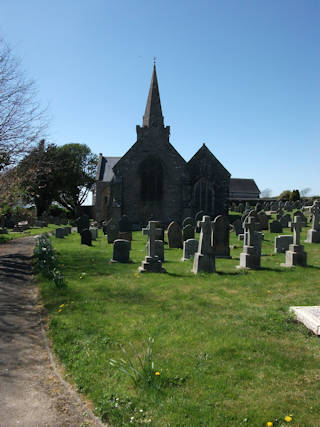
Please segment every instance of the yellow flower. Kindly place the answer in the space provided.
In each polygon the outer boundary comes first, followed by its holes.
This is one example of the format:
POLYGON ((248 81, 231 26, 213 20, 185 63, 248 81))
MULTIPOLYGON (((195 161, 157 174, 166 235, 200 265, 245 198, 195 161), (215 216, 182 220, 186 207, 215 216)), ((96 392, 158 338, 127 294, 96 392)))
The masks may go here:
POLYGON ((70 302, 73 304, 74 304, 74 301, 70 302))
POLYGON ((269 423, 268 421, 266 425, 269 427, 272 427, 273 425, 273 423, 269 421, 269 423))
POLYGON ((284 419, 285 421, 289 423, 290 422, 292 421, 292 417, 290 416, 286 416, 284 419))
POLYGON ((159 370, 158 372, 157 370, 155 373, 156 376, 159 376, 160 374, 159 370))
POLYGON ((62 309, 59 309, 58 312, 62 312, 62 309))
POLYGON ((59 306, 60 308, 64 307, 64 304, 62 304, 59 306))

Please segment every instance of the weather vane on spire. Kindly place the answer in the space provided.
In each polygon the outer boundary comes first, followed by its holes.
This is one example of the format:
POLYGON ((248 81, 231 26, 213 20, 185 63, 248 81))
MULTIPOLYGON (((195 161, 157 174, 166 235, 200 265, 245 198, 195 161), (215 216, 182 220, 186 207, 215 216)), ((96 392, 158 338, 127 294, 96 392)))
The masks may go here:
POLYGON ((158 58, 154 57, 153 60, 155 66, 156 63, 156 59, 158 58))

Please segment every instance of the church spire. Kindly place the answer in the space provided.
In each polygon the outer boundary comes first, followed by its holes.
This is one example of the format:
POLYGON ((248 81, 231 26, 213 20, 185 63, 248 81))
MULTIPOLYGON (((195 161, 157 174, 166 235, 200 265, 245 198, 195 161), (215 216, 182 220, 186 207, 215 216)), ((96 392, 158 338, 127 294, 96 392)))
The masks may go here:
POLYGON ((164 126, 164 121, 163 119, 160 98, 155 64, 154 62, 152 77, 148 97, 144 116, 143 117, 143 127, 151 127, 164 126))

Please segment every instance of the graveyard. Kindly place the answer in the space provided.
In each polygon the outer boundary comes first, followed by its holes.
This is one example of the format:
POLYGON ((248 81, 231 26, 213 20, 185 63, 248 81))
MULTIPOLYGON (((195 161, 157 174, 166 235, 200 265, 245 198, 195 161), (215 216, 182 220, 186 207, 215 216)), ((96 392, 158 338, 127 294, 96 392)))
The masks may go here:
MULTIPOLYGON (((187 426, 203 425, 222 426, 240 425, 263 426, 269 421, 276 425, 286 425, 285 417, 290 417, 292 425, 319 426, 320 400, 318 394, 320 353, 318 337, 297 321, 289 311, 290 306, 317 305, 319 292, 320 244, 307 242, 315 232, 311 223, 304 223, 302 229, 291 220, 291 228, 285 227, 272 233, 268 229, 262 230, 259 264, 252 269, 238 268, 251 251, 244 251, 244 243, 249 249, 252 236, 245 234, 242 239, 230 231, 230 251, 223 257, 216 257, 211 272, 195 271, 194 257, 186 258, 182 247, 171 247, 165 232, 161 267, 156 267, 157 272, 141 272, 154 256, 155 245, 147 240, 153 231, 151 225, 142 231, 133 231, 131 243, 125 239, 129 253, 117 263, 113 243, 99 230, 90 243, 81 244, 81 235, 75 232, 52 240, 58 259, 58 266, 63 273, 68 286, 58 290, 47 280, 39 277, 43 302, 48 315, 49 331, 55 353, 63 364, 66 378, 82 393, 93 402, 95 413, 111 425, 137 425, 141 424, 187 426), (287 253, 303 244, 307 259, 305 267, 298 265, 292 268, 282 265, 287 261, 285 252, 275 253, 274 237, 298 234, 299 242, 287 238, 287 253), (152 354, 146 352, 153 339, 152 354)), ((199 260, 203 254, 210 257, 210 247, 195 254, 199 260)), ((231 212, 230 218, 241 218, 238 212, 231 212)), ((250 220, 243 223, 244 229, 251 227, 250 220)), ((202 240, 203 249, 209 243, 202 240)), ((194 237, 201 241, 198 231, 194 237)), ((276 213, 271 217, 276 222, 276 213)))

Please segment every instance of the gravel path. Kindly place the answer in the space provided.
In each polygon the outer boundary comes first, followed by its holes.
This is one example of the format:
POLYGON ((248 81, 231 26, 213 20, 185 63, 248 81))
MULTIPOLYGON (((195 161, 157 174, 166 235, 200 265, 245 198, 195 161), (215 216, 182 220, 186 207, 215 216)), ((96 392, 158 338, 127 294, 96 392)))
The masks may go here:
POLYGON ((13 240, 6 244, 0 245, 0 426, 7 427, 20 425, 25 427, 103 426, 83 403, 75 392, 61 379, 54 365, 50 351, 47 346, 40 319, 40 313, 41 307, 37 306, 37 289, 32 280, 32 256, 35 239, 31 237, 13 240))

